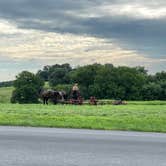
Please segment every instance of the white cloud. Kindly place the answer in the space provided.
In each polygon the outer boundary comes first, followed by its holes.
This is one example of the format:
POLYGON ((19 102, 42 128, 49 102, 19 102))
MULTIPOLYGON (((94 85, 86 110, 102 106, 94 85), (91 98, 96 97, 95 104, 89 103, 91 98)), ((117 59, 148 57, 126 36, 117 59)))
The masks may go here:
POLYGON ((10 23, 9 21, 2 19, 0 19, 0 35, 8 35, 19 34, 23 34, 27 33, 27 31, 17 28, 16 24, 13 23, 15 22, 10 23))
MULTIPOLYGON (((27 60, 29 64, 31 59, 33 64, 35 61, 34 66, 37 62, 36 70, 39 69, 39 64, 45 65, 59 63, 69 63, 74 66, 89 64, 94 63, 112 63, 115 65, 127 65, 131 66, 142 65, 150 69, 155 65, 159 66, 161 64, 166 63, 166 59, 156 59, 145 57, 139 54, 133 50, 129 50, 122 48, 116 43, 114 41, 110 42, 110 40, 84 35, 62 34, 50 32, 46 32, 38 30, 26 29, 22 29, 18 28, 15 24, 12 24, 3 20, 0 20, 0 36, 2 36, 0 42, 0 59, 4 59, 4 56, 9 57, 8 62, 16 61, 19 63, 25 63, 27 60)), ((30 69, 32 68, 31 64, 30 69)), ((35 67, 32 69, 35 70, 35 67)))
POLYGON ((150 1, 152 2, 147 3, 143 1, 132 1, 134 2, 118 3, 110 3, 112 2, 107 3, 103 3, 103 4, 99 6, 95 6, 77 11, 66 11, 67 14, 78 17, 100 17, 107 16, 105 17, 111 16, 115 16, 128 17, 136 19, 157 19, 166 17, 166 4, 162 6, 163 5, 158 5, 161 3, 155 2, 157 3, 150 1))
POLYGON ((166 16, 166 6, 164 7, 161 6, 157 8, 155 8, 151 6, 147 6, 143 4, 135 3, 137 4, 129 4, 117 5, 103 6, 99 8, 103 14, 108 15, 126 16, 128 17, 139 18, 152 19, 156 19, 161 18, 166 16))

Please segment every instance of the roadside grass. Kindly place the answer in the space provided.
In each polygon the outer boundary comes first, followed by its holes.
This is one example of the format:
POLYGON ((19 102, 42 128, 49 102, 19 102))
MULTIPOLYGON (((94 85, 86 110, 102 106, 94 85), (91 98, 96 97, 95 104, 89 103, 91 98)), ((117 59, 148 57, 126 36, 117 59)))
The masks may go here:
POLYGON ((133 104, 117 106, 109 105, 90 106, 88 105, 79 106, 69 105, 50 105, 46 106, 39 104, 26 105, 12 104, 0 104, 0 125, 30 126, 41 127, 54 127, 77 128, 95 129, 114 130, 122 130, 135 131, 158 132, 166 132, 166 105, 146 105, 148 104, 137 105, 133 104))
POLYGON ((3 87, 1 88, 0 89, 0 103, 10 103, 10 99, 12 94, 12 92, 14 88, 12 87, 3 87))
MULTIPOLYGON (((112 104, 112 100, 99 100, 99 103, 104 105, 92 106, 87 105, 88 101, 85 102, 86 104, 82 106, 66 105, 50 105, 46 106, 39 104, 24 105, 14 104, 10 104, 10 100, 12 92, 14 88, 12 87, 5 87, 0 89, 0 125, 26 126, 45 127, 54 127, 77 128, 95 129, 114 130, 121 130, 138 131, 161 132, 166 132, 166 101, 127 101, 127 105, 114 106, 110 104, 112 104)), ((45 86, 48 87, 48 82, 45 86)))

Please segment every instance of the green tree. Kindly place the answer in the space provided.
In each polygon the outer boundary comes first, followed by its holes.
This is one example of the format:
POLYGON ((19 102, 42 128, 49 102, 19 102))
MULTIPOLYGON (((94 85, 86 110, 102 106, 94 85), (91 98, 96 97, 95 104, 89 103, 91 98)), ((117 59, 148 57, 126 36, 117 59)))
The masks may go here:
POLYGON ((142 95, 144 100, 160 100, 161 92, 162 94, 162 89, 160 85, 161 84, 154 83, 156 82, 152 82, 148 84, 146 84, 144 85, 142 91, 142 95))
POLYGON ((24 71, 17 76, 16 75, 16 80, 14 81, 14 85, 15 89, 12 94, 11 101, 13 103, 38 103, 38 97, 39 90, 43 87, 44 83, 39 77, 32 73, 27 71, 24 71))
POLYGON ((50 66, 48 65, 43 67, 43 70, 39 70, 37 73, 38 76, 45 81, 48 81, 51 86, 56 86, 58 84, 65 84, 70 82, 68 75, 68 73, 72 70, 71 66, 67 63, 61 65, 57 64, 50 66))
POLYGON ((72 83, 76 83, 76 81, 79 85, 79 86, 82 96, 84 96, 84 98, 89 98, 90 95, 92 95, 92 90, 94 83, 95 78, 98 71, 98 70, 103 66, 99 64, 91 64, 93 65, 88 65, 80 67, 77 68, 70 72, 69 77, 70 75, 70 79, 72 83))
POLYGON ((141 99, 140 92, 140 91, 145 83, 146 81, 146 75, 141 69, 141 73, 139 68, 121 67, 117 67, 109 68, 106 66, 102 67, 97 73, 96 78, 95 76, 94 86, 97 91, 95 93, 96 95, 97 93, 100 98, 115 98, 113 99, 119 98, 129 100, 141 99))
POLYGON ((161 81, 166 81, 166 72, 164 71, 156 73, 154 77, 155 77, 155 80, 156 82, 161 81))
POLYGON ((87 87, 88 89, 88 86, 93 84, 94 82, 95 77, 98 71, 102 66, 103 65, 97 64, 91 64, 93 65, 88 65, 81 67, 79 67, 72 71, 71 76, 73 83, 76 82, 77 82, 83 86, 87 87))
POLYGON ((165 81, 161 81, 160 84, 161 88, 162 88, 160 96, 160 100, 166 100, 166 79, 165 81))
POLYGON ((68 75, 68 71, 64 68, 58 68, 54 69, 54 71, 50 74, 49 78, 49 82, 50 86, 54 87, 55 86, 59 84, 66 84, 70 83, 69 76, 68 75))

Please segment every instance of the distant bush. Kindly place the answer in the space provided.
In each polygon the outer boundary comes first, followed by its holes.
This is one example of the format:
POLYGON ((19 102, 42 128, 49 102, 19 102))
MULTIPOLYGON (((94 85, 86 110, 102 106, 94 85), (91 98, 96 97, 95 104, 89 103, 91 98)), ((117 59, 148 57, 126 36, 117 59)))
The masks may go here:
POLYGON ((0 82, 0 87, 9 87, 13 86, 14 81, 3 81, 5 82, 0 82))

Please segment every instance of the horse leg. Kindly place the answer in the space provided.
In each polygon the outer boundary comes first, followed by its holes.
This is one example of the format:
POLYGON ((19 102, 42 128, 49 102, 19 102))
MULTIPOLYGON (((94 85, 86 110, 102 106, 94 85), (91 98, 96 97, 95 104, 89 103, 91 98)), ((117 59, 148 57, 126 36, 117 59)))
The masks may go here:
POLYGON ((57 100, 54 100, 54 104, 56 105, 57 104, 57 100))
POLYGON ((48 106, 48 98, 46 98, 46 103, 48 106))
POLYGON ((43 103, 45 106, 45 96, 43 99, 43 103))

